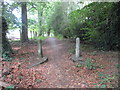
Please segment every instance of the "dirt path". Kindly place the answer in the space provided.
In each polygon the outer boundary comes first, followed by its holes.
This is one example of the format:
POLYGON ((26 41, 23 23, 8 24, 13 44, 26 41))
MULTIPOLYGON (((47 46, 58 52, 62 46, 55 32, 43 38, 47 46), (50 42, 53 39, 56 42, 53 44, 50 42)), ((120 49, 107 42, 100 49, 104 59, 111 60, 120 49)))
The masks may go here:
MULTIPOLYGON (((76 43, 73 43, 68 40, 59 40, 55 38, 47 38, 43 43, 43 55, 48 57, 48 61, 44 63, 37 66, 31 67, 33 68, 26 69, 26 66, 30 66, 31 62, 35 62, 39 60, 37 52, 38 48, 37 47, 37 43, 32 43, 28 46, 27 46, 20 48, 19 45, 17 45, 13 47, 15 50, 17 49, 20 51, 14 55, 15 58, 13 62, 10 62, 10 67, 14 68, 13 69, 10 75, 8 75, 4 81, 8 83, 10 83, 19 87, 28 88, 93 88, 95 87, 94 83, 99 85, 100 81, 101 82, 99 78, 98 77, 98 73, 104 72, 109 75, 113 75, 118 72, 116 67, 115 66, 118 62, 117 63, 118 56, 117 52, 104 52, 98 51, 94 56, 93 54, 93 50, 92 52, 88 52, 82 51, 81 53, 84 60, 86 60, 86 58, 92 59, 94 63, 99 65, 101 67, 91 70, 87 69, 87 67, 86 66, 78 67, 75 66, 76 64, 72 62, 69 58, 72 54, 69 53, 70 48, 75 48, 72 46, 76 43)), ((4 61, 6 67, 8 67, 9 63, 5 62, 4 61)), ((114 84, 112 85, 116 85, 113 83, 118 80, 113 80, 110 82, 114 84)), ((106 85, 108 84, 107 82, 106 85)))
POLYGON ((55 84, 55 87, 65 87, 66 84, 70 84, 68 83, 69 81, 67 80, 68 74, 69 73, 66 73, 65 69, 63 64, 67 62, 65 62, 67 58, 67 60, 69 59, 65 56, 67 53, 67 48, 65 47, 66 43, 60 43, 60 41, 54 38, 50 38, 48 39, 46 45, 47 43, 47 48, 45 48, 46 55, 47 55, 49 59, 48 66, 50 67, 48 71, 50 71, 48 75, 49 77, 49 79, 48 80, 52 83, 50 84, 55 84))
POLYGON ((75 64, 70 60, 69 59, 68 49, 70 45, 66 43, 68 43, 68 41, 61 41, 55 38, 50 38, 46 40, 45 43, 44 48, 44 52, 45 56, 47 56, 49 60, 48 61, 48 62, 43 65, 42 65, 37 68, 43 68, 43 66, 45 71, 44 72, 45 77, 47 77, 46 81, 49 83, 49 86, 46 87, 60 88, 71 87, 71 88, 74 87, 81 87, 81 85, 77 85, 82 82, 76 82, 80 80, 76 80, 79 79, 77 75, 75 75, 75 72, 70 68, 72 64, 73 65, 75 64))

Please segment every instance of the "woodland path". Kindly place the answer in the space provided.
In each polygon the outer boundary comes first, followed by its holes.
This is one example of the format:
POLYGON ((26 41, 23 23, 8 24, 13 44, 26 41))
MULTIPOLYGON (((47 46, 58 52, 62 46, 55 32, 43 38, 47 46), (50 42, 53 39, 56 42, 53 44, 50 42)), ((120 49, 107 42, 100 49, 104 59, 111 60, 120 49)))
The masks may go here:
MULTIPOLYGON (((95 64, 102 67, 103 68, 96 68, 95 70, 91 70, 87 69, 88 68, 84 66, 80 67, 76 67, 76 63, 75 63, 69 59, 71 55, 74 55, 68 51, 75 48, 75 44, 72 40, 72 42, 69 40, 59 40, 56 38, 49 38, 43 41, 43 55, 47 57, 48 57, 48 61, 42 64, 35 66, 31 68, 25 68, 32 64, 32 62, 34 63, 39 61, 37 50, 38 50, 37 43, 34 42, 30 44, 27 46, 20 48, 19 43, 13 44, 13 49, 16 50, 20 50, 14 56, 15 58, 13 62, 3 62, 6 64, 3 66, 11 68, 12 67, 13 69, 10 75, 7 76, 4 81, 8 83, 10 83, 19 87, 30 88, 91 88, 95 87, 94 83, 98 83, 98 85, 100 81, 98 78, 98 73, 103 72, 108 75, 110 75, 118 72, 117 68, 115 66, 118 62, 118 53, 116 52, 104 52, 98 51, 94 56, 93 51, 82 51, 81 53, 84 60, 86 60, 86 58, 89 58, 93 60, 95 64), (102 64, 103 66, 103 67, 101 66, 102 64)), ((113 80, 113 82, 117 81, 118 80, 113 80)))
POLYGON ((69 55, 68 50, 70 46, 69 41, 63 40, 62 41, 55 38, 49 38, 45 41, 44 50, 43 48, 44 52, 44 55, 47 56, 49 60, 44 64, 39 66, 38 68, 44 68, 44 73, 45 77, 47 77, 46 81, 49 83, 49 86, 46 87, 59 88, 65 88, 69 87, 69 88, 71 87, 72 88, 85 87, 85 81, 84 83, 81 79, 83 78, 78 78, 81 76, 76 75, 74 70, 72 69, 71 68, 71 67, 75 67, 73 62, 69 59, 69 55))

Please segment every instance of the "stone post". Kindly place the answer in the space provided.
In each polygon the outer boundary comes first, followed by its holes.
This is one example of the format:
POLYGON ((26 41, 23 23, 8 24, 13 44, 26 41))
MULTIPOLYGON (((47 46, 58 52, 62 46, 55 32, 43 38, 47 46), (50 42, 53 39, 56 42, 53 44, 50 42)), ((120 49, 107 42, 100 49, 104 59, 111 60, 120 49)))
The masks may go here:
POLYGON ((76 58, 79 58, 80 56, 80 39, 78 38, 76 38, 76 58))
POLYGON ((78 38, 76 38, 76 51, 75 55, 70 57, 70 59, 74 62, 76 62, 80 64, 85 64, 85 62, 83 60, 82 56, 80 54, 80 39, 78 38))

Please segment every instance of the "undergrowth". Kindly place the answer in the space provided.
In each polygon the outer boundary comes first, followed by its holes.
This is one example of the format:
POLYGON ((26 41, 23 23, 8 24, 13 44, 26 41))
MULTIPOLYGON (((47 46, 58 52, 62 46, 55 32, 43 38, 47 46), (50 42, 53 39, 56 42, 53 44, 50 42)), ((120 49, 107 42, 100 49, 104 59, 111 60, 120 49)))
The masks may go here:
POLYGON ((59 40, 63 40, 63 36, 60 34, 55 37, 59 39, 59 40))
POLYGON ((115 82, 118 83, 118 81, 115 81, 119 78, 118 77, 114 75, 110 75, 103 73, 105 72, 101 72, 99 73, 98 74, 98 79, 101 81, 98 83, 94 83, 95 87, 98 88, 112 88, 116 87, 117 89, 118 85, 116 84, 111 84, 111 82, 115 82))
POLYGON ((9 52, 5 51, 7 52, 4 52, 2 55, 3 60, 4 58, 4 61, 12 61, 14 58, 9 55, 9 52))
POLYGON ((85 62, 85 67, 86 65, 87 69, 92 70, 92 69, 96 69, 96 67, 95 63, 92 62, 92 59, 88 58, 87 58, 85 62))

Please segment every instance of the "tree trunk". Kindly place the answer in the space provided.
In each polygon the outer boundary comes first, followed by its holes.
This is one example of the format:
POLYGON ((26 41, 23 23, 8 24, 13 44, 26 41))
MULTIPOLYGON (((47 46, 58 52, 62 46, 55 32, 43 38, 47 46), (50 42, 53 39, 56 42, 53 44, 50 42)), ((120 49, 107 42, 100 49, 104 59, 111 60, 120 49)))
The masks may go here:
POLYGON ((26 2, 22 2, 22 32, 21 39, 22 43, 27 42, 28 42, 28 32, 27 19, 27 7, 26 9, 27 5, 26 7, 26 2))
POLYGON ((42 40, 38 40, 38 54, 39 58, 42 58, 43 57, 42 48, 42 40))
MULTIPOLYGON (((42 20, 41 18, 43 13, 43 10, 39 10, 38 8, 38 18, 39 28, 38 37, 41 36, 42 36, 41 24, 42 20)), ((42 48, 42 40, 38 39, 38 55, 41 59, 43 57, 42 48)))
POLYGON ((36 38, 38 33, 36 32, 35 32, 35 36, 36 38))
POLYGON ((30 31, 31 38, 32 40, 32 31, 30 31))
POLYGON ((47 33, 49 38, 50 35, 50 30, 51 32, 50 28, 47 33))

